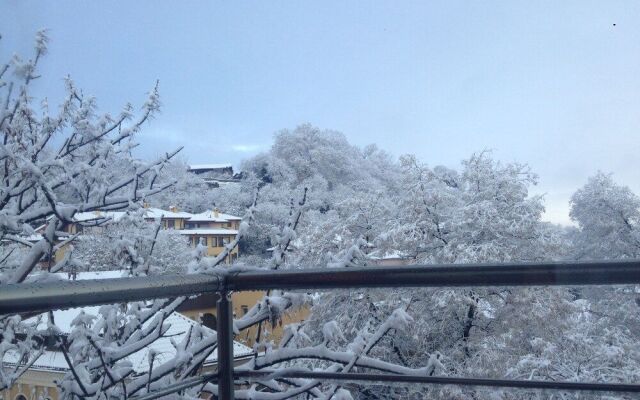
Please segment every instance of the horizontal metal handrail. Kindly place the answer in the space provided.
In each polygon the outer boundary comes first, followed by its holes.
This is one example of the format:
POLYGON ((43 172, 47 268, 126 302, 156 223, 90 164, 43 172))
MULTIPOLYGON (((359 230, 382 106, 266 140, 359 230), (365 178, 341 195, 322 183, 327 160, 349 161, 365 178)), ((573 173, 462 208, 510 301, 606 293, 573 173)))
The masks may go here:
POLYGON ((554 286, 632 284, 640 283, 640 260, 623 261, 571 262, 480 264, 469 264, 415 265, 399 267, 364 267, 307 269, 268 271, 252 271, 230 274, 226 278, 226 285, 229 290, 258 290, 279 289, 286 290, 307 289, 371 288, 380 287, 470 287, 493 286, 554 286))
MULTIPOLYGON (((552 390, 623 393, 640 393, 640 385, 621 383, 524 380, 492 378, 437 376, 407 375, 388 373, 353 373, 317 371, 313 371, 298 369, 286 369, 284 370, 237 370, 233 372, 233 377, 241 383, 245 380, 252 382, 276 379, 296 378, 301 379, 314 379, 326 382, 336 381, 347 382, 382 382, 449 385, 495 387, 505 387, 536 390, 552 390)), ((153 400, 192 387, 219 380, 218 373, 214 372, 186 379, 153 392, 141 396, 130 398, 134 400, 153 400)))
POLYGON ((640 393, 640 385, 619 383, 590 382, 551 381, 529 380, 515 380, 507 379, 436 376, 407 375, 388 373, 353 373, 316 371, 288 370, 281 370, 235 371, 234 376, 238 378, 245 378, 255 380, 266 380, 282 378, 302 378, 322 380, 323 382, 330 381, 365 382, 383 382, 412 383, 472 386, 505 387, 528 389, 547 389, 575 391, 624 392, 640 393))
POLYGON ((349 288, 399 287, 448 287, 521 286, 590 285, 640 284, 640 260, 620 261, 540 263, 430 265, 417 265, 401 267, 372 267, 250 271, 212 274, 176 275, 163 275, 147 277, 91 280, 44 282, 0 285, 0 315, 44 311, 56 309, 133 301, 231 290, 240 291, 277 289, 290 290, 315 290, 349 288))
POLYGON ((9 314, 42 312, 59 309, 135 301, 158 298, 166 298, 204 293, 218 292, 222 290, 223 280, 220 275, 191 274, 193 275, 163 275, 146 277, 115 278, 86 280, 68 280, 0 285, 0 315, 9 314))
MULTIPOLYGON (((0 314, 33 313, 56 309, 210 293, 219 292, 218 309, 225 305, 230 317, 231 304, 227 297, 228 291, 267 290, 271 289, 294 290, 319 290, 353 288, 398 287, 446 287, 594 285, 640 284, 640 260, 621 261, 484 264, 440 265, 416 265, 400 267, 367 267, 332 269, 262 270, 220 270, 213 274, 173 275, 111 279, 44 282, 0 285, 0 314)), ((233 371, 233 347, 232 322, 230 318, 218 318, 217 330, 220 334, 219 351, 228 355, 219 359, 219 372, 188 379, 157 392, 144 395, 139 399, 152 399, 212 380, 217 378, 221 397, 233 399, 233 378, 267 379, 271 373, 280 377, 354 381, 372 381, 513 387, 517 388, 625 392, 640 392, 640 385, 609 383, 532 381, 479 378, 417 376, 410 375, 353 373, 336 373, 313 371, 233 371)))

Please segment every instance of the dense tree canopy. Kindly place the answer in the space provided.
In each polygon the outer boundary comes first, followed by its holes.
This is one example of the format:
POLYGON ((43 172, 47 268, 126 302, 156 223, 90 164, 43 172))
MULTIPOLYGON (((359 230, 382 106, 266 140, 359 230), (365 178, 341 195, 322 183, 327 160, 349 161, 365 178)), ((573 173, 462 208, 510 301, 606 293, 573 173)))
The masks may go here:
POLYGON ((571 201, 570 217, 577 223, 579 229, 576 236, 577 241, 578 259, 633 258, 640 257, 640 198, 627 187, 616 184, 610 175, 598 172, 595 176, 591 177, 585 185, 573 194, 571 201))
MULTIPOLYGON (((246 179, 238 186, 211 190, 218 203, 235 210, 247 206, 250 191, 258 187, 260 200, 255 211, 255 228, 245 243, 249 253, 264 256, 264 249, 287 245, 276 268, 369 265, 384 256, 403 257, 414 263, 512 262, 574 259, 630 258, 638 256, 639 198, 627 188, 615 184, 609 175, 599 173, 571 197, 571 216, 578 226, 574 228, 556 226, 543 220, 544 198, 529 193, 538 178, 525 163, 501 163, 489 152, 474 153, 456 169, 442 166, 431 167, 409 154, 397 161, 373 146, 362 149, 350 144, 342 134, 305 125, 275 134, 273 148, 243 163, 246 179), (299 219, 293 232, 286 229, 293 214, 299 219), (304 188, 308 188, 304 205, 298 205, 304 188)), ((637 338, 638 311, 633 288, 612 289, 584 288, 500 288, 476 290, 450 289, 339 291, 316 296, 309 321, 295 329, 311 340, 323 340, 323 323, 335 319, 345 344, 358 339, 363 326, 375 325, 396 309, 403 309, 413 316, 412 330, 387 336, 370 353, 386 361, 414 368, 430 365, 436 373, 559 380, 590 380, 633 381, 638 358, 633 346, 637 338), (618 355, 630 355, 623 367, 618 355)), ((357 387, 354 397, 477 398, 523 398, 524 392, 393 387, 370 385, 357 387)), ((260 258, 252 258, 250 264, 261 263, 260 258)))

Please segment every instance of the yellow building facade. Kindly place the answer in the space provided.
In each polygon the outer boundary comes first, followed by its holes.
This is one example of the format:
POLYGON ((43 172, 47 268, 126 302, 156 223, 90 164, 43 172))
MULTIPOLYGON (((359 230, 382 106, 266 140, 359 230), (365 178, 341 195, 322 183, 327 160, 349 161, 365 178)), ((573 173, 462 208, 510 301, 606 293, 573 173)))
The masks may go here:
MULTIPOLYGON (((308 318, 310 312, 309 308, 304 308, 300 309, 288 311, 273 327, 270 321, 266 321, 259 325, 255 325, 239 332, 234 339, 252 348, 255 345, 259 326, 261 330, 260 337, 262 342, 264 339, 272 341, 277 345, 284 333, 284 327, 288 324, 301 322, 308 318)), ((180 307, 177 311, 191 319, 211 328, 215 329, 217 312, 216 305, 218 298, 218 294, 206 294, 194 299, 188 301, 180 307)), ((242 292, 233 292, 231 296, 234 318, 240 318, 247 313, 250 309, 261 301, 266 294, 264 291, 246 291, 242 292)))
MULTIPOLYGON (((195 247, 198 243, 202 243, 207 249, 207 256, 218 256, 225 248, 229 244, 237 238, 241 218, 233 215, 221 213, 218 209, 211 210, 196 214, 179 211, 176 207, 171 207, 167 210, 149 207, 145 204, 144 213, 144 219, 151 223, 159 220, 163 229, 172 229, 187 237, 191 246, 195 247)), ((99 233, 102 227, 93 224, 100 219, 117 222, 127 213, 123 212, 103 212, 95 211, 91 212, 76 213, 73 223, 67 224, 62 230, 70 236, 86 232, 99 233)), ((229 264, 235 261, 240 254, 237 245, 224 261, 229 264)), ((55 262, 61 261, 66 251, 66 246, 62 246, 55 254, 55 262)))
POLYGON ((26 371, 19 379, 18 382, 13 385, 9 388, 0 391, 0 399, 5 400, 59 400, 58 391, 55 381, 61 380, 64 375, 64 372, 40 368, 34 368, 26 371))

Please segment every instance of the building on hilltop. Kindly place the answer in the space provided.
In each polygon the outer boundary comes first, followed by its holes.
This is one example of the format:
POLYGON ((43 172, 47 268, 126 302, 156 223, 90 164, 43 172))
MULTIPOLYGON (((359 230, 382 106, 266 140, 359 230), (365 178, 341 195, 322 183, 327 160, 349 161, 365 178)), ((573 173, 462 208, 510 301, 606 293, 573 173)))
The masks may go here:
POLYGON ((191 165, 188 167, 188 171, 199 175, 204 175, 202 174, 211 175, 227 175, 231 177, 233 176, 233 166, 230 164, 199 164, 197 165, 191 165))
POLYGON ((217 188, 228 185, 237 184, 243 179, 244 175, 242 172, 238 173, 234 173, 233 168, 231 164, 201 164, 199 165, 192 165, 188 167, 188 171, 194 174, 199 175, 210 188, 217 188))

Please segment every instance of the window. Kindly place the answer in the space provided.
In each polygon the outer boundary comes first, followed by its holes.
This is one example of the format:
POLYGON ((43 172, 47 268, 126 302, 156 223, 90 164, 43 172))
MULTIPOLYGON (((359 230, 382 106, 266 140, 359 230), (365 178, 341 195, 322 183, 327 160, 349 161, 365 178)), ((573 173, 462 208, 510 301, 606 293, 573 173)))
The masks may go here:
POLYGON ((246 305, 241 305, 241 308, 244 316, 245 315, 248 313, 249 309, 250 308, 246 305))
POLYGON ((167 221, 167 227, 170 229, 174 229, 175 227, 175 220, 171 220, 173 219, 167 221))

